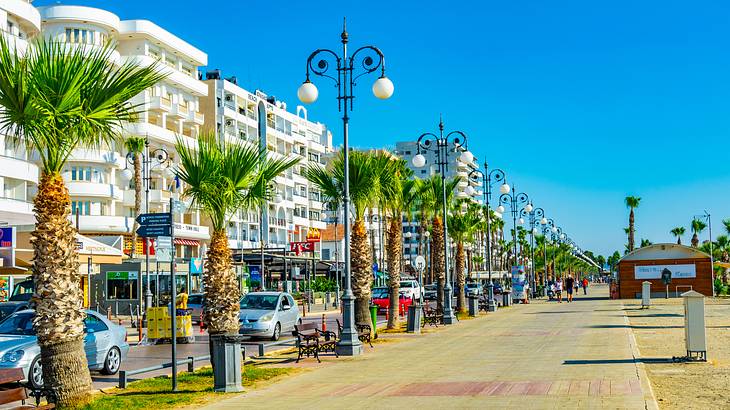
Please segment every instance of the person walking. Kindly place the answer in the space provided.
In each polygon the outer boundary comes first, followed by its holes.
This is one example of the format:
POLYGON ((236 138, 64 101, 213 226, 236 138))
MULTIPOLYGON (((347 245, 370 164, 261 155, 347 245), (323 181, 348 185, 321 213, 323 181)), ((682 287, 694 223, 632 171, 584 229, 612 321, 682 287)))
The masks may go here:
POLYGON ((584 295, 587 295, 587 293, 588 279, 586 278, 584 278, 582 282, 582 286, 584 291, 584 295))
POLYGON ((562 303, 562 291, 563 287, 562 278, 558 277, 555 283, 555 291, 558 302, 558 303, 562 303))
POLYGON ((573 293, 574 289, 575 281, 572 275, 568 275, 567 279, 566 277, 565 285, 567 293, 567 303, 571 303, 573 299, 573 293))

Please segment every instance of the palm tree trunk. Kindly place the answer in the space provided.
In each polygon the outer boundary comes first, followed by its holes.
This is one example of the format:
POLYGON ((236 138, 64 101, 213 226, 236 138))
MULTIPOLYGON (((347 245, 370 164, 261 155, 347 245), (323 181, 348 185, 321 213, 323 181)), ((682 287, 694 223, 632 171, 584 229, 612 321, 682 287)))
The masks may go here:
POLYGON ((402 218, 394 217, 390 221, 388 232, 387 250, 387 254, 389 262, 389 284, 390 290, 389 313, 387 328, 394 329, 398 327, 399 311, 399 288, 402 252, 402 218))
POLYGON ((38 184, 38 192, 34 200, 34 209, 37 221, 30 241, 34 249, 33 278, 35 286, 36 316, 34 323, 41 352, 41 361, 45 386, 53 392, 54 400, 58 407, 81 406, 89 400, 92 383, 83 344, 84 332, 83 322, 85 315, 82 305, 83 297, 80 281, 78 256, 76 250, 76 233, 69 219, 70 211, 70 198, 60 173, 43 173, 38 184))
POLYGON ((699 239, 697 233, 695 232, 692 237, 691 240, 691 246, 696 248, 699 244, 699 239))
POLYGON ((439 312, 443 312, 444 294, 445 277, 444 264, 445 260, 444 247, 444 240, 442 219, 438 216, 433 218, 432 241, 431 251, 433 256, 433 265, 432 267, 435 279, 437 282, 437 309, 439 312))
MULTIPOLYGON (((135 216, 139 216, 141 212, 142 206, 142 174, 141 153, 135 153, 134 157, 135 199, 135 216)), ((136 231, 138 227, 138 224, 135 217, 132 234, 132 245, 130 254, 130 258, 134 258, 137 245, 137 235, 136 231)))
POLYGON ((204 290, 206 303, 204 313, 205 321, 209 334, 213 335, 220 334, 238 334, 239 328, 239 308, 240 291, 232 265, 232 258, 225 230, 214 230, 211 236, 210 246, 207 252, 207 260, 205 266, 205 274, 203 278, 204 290))
POLYGON ((351 253, 352 288, 355 299, 355 323, 370 323, 370 318, 369 307, 371 298, 372 270, 372 258, 371 249, 368 243, 367 232, 363 218, 357 218, 353 225, 351 236, 351 253))
POLYGON ((457 243, 456 260, 455 264, 457 285, 459 289, 458 293, 457 304, 457 310, 460 312, 466 312, 465 289, 465 277, 464 273, 465 261, 465 255, 464 244, 460 239, 457 243))
POLYGON ((633 251, 634 249, 634 210, 635 209, 631 208, 629 218, 629 232, 628 241, 629 251, 633 251))

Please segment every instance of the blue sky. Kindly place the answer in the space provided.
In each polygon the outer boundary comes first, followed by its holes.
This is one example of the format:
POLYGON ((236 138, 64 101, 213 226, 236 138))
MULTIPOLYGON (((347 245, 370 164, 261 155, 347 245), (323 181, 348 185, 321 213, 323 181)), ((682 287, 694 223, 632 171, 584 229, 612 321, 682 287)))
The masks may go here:
MULTIPOLYGON (((643 198, 637 213, 637 237, 659 242, 673 241, 668 231, 676 225, 688 226, 691 218, 706 209, 713 215, 714 235, 722 233, 720 219, 730 217, 728 206, 730 175, 725 157, 730 147, 730 52, 730 3, 723 1, 629 1, 597 2, 576 1, 346 2, 339 1, 285 2, 252 1, 202 2, 177 1, 172 8, 167 2, 134 0, 116 1, 88 0, 64 3, 104 7, 125 19, 148 18, 208 53, 210 68, 221 68, 225 76, 236 75, 244 88, 261 89, 295 107, 297 86, 303 81, 306 56, 316 48, 338 48, 342 17, 347 15, 351 46, 375 44, 386 54, 388 74, 396 86, 394 97, 386 101, 375 100, 369 89, 375 77, 361 78, 351 122, 351 138, 353 146, 393 146, 395 141, 415 138, 423 132, 436 130, 439 112, 444 114, 447 129, 459 129, 469 134, 469 148, 479 157, 504 170, 520 191, 524 191, 582 247, 604 254, 623 249, 628 216, 622 200, 629 193, 643 198)), ((334 89, 320 79, 320 100, 308 108, 310 118, 327 123, 340 144, 341 130, 334 89)), ((36 0, 36 6, 56 3, 36 0)))

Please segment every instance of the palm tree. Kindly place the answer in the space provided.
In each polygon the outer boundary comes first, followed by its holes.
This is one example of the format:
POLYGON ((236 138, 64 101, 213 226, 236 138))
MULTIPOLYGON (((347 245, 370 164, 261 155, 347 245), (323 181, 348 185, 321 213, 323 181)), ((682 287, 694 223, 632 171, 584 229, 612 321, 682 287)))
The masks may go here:
POLYGON ((264 205, 271 196, 273 179, 297 163, 299 159, 273 159, 268 157, 266 151, 254 146, 234 144, 224 144, 211 133, 199 136, 197 146, 189 145, 180 137, 175 146, 180 158, 180 166, 176 172, 178 178, 186 184, 183 196, 192 199, 191 206, 201 209, 211 220, 212 232, 203 279, 205 298, 204 314, 209 335, 239 334, 239 305, 240 291, 232 265, 232 257, 226 231, 228 217, 240 209, 247 210, 264 205))
POLYGON ((723 224, 727 233, 730 234, 730 219, 726 219, 722 221, 723 224))
POLYGON ((442 213, 444 206, 448 207, 452 200, 454 190, 460 181, 459 177, 445 180, 446 198, 446 203, 444 204, 443 192, 444 184, 440 175, 434 175, 429 178, 424 180, 419 195, 432 216, 431 233, 431 249, 433 261, 433 267, 434 275, 437 281, 437 310, 443 313, 443 289, 445 282, 445 248, 444 250, 445 239, 443 229, 443 224, 442 213))
POLYGON ((634 213, 634 209, 638 207, 640 203, 641 199, 640 197, 630 196, 625 197, 625 205, 630 209, 629 222, 628 245, 628 250, 629 252, 634 250, 634 238, 635 232, 634 213))
MULTIPOLYGON (((349 155, 349 189, 351 201, 355 211, 350 241, 351 255, 352 288, 355 298, 355 317, 356 323, 366 322, 370 320, 369 309, 372 279, 372 256, 364 220, 365 211, 373 202, 377 189, 378 177, 375 165, 370 154, 360 151, 351 151, 349 155)), ((308 165, 304 173, 306 178, 318 187, 329 202, 340 201, 344 196, 344 156, 341 151, 337 158, 326 168, 313 164, 308 165)))
POLYGON ((141 68, 130 62, 114 65, 111 47, 102 47, 91 49, 69 48, 64 44, 43 41, 35 42, 22 56, 13 52, 4 37, 0 38, 0 129, 39 155, 41 162, 41 172, 34 204, 36 222, 31 241, 34 251, 32 271, 35 289, 36 318, 34 325, 40 347, 44 381, 58 407, 78 406, 88 401, 91 384, 83 343, 84 333, 83 322, 85 315, 82 305, 83 295, 80 287, 75 232, 70 220, 70 198, 61 173, 73 150, 79 147, 97 147, 117 140, 122 123, 136 120, 138 106, 130 105, 129 100, 162 79, 155 65, 141 68))
MULTIPOLYGON (((133 137, 125 138, 124 145, 125 149, 132 155, 134 163, 134 178, 135 200, 135 206, 134 211, 136 216, 140 215, 142 206, 142 157, 145 147, 146 139, 141 137, 133 137)), ((136 232, 138 225, 135 217, 132 234, 132 243, 130 257, 134 258, 137 242, 137 234, 136 232)))
POLYGON ((691 246, 697 248, 699 245, 699 234, 706 229, 707 225, 704 221, 700 220, 701 219, 694 218, 691 223, 691 230, 693 233, 691 240, 691 246))
POLYGON ((674 227, 670 232, 671 234, 677 238, 677 244, 681 245, 681 236, 685 234, 685 228, 683 227, 674 227))
POLYGON ((650 240, 646 239, 641 239, 640 246, 641 248, 652 245, 652 242, 650 240))
POLYGON ((458 288, 457 309, 460 313, 466 311, 465 290, 465 277, 464 272, 466 259, 464 245, 466 241, 470 240, 471 236, 478 225, 482 213, 475 204, 465 198, 457 201, 452 205, 451 214, 448 220, 448 227, 450 236, 456 243, 455 263, 456 283, 458 288))

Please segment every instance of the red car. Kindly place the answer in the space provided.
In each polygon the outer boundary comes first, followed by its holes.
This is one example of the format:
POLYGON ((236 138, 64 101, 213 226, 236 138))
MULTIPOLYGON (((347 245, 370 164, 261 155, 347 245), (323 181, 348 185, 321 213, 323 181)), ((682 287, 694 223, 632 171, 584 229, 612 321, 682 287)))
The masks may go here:
MULTIPOLYGON (((372 292, 372 304, 378 306, 379 313, 383 313, 388 310, 390 302, 389 294, 389 290, 385 288, 375 288, 372 292)), ((409 306, 413 303, 413 299, 406 297, 402 292, 399 296, 399 311, 401 316, 404 316, 407 312, 409 306)))

